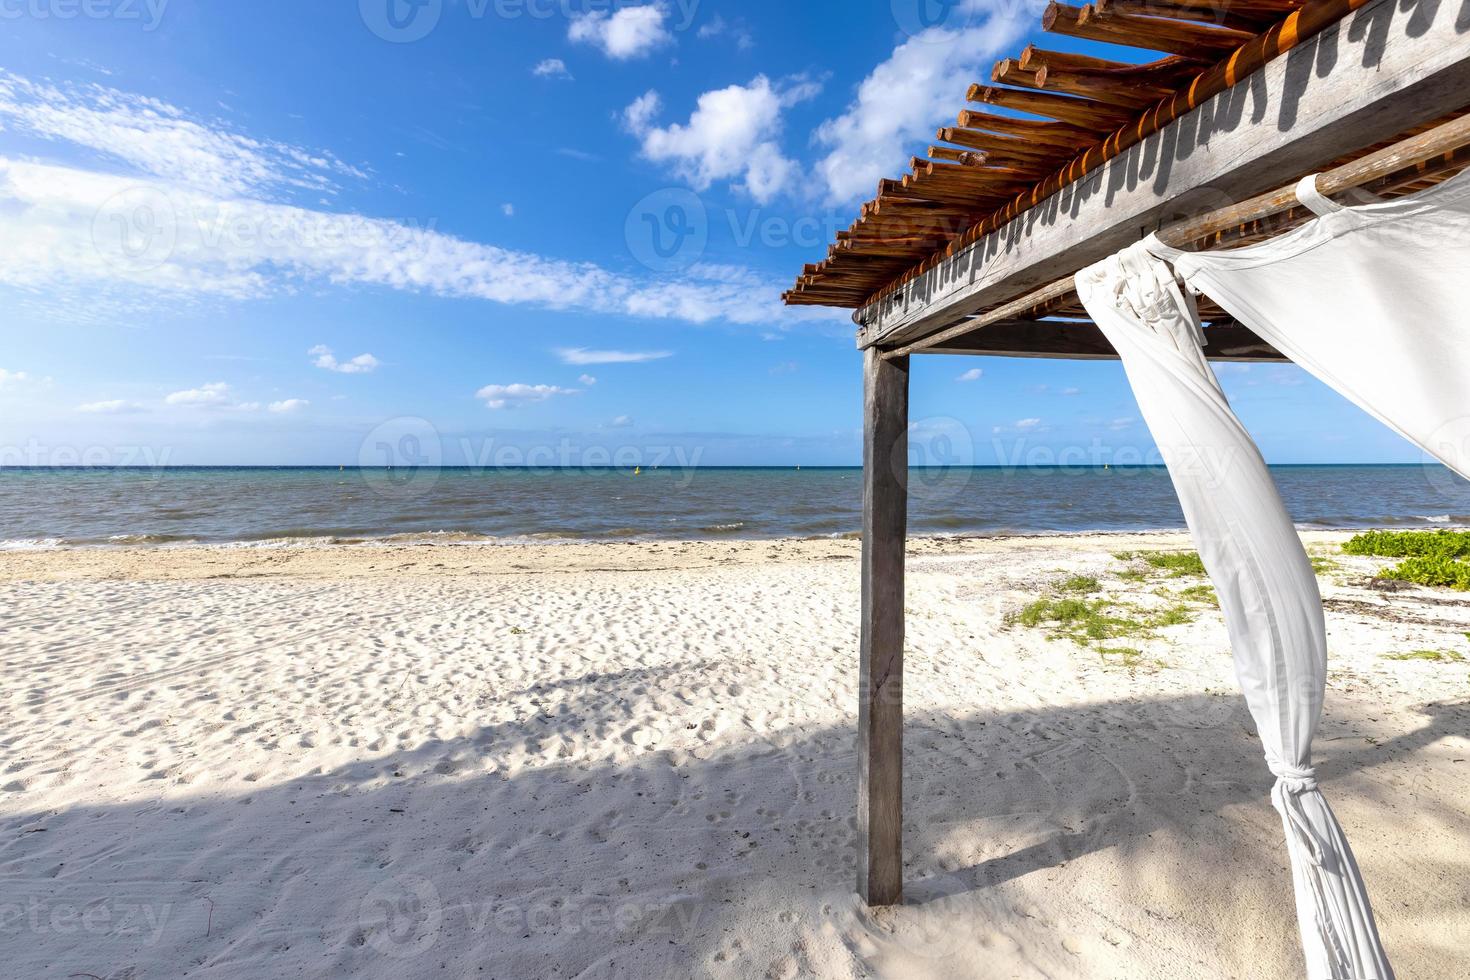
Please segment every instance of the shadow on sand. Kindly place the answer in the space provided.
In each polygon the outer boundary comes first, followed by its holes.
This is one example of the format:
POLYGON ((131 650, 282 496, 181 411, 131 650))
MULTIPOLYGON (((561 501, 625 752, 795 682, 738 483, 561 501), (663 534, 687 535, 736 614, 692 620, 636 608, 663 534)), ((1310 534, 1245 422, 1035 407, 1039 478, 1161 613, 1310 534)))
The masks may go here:
MULTIPOLYGON (((577 744, 575 732, 633 685, 681 683, 680 671, 598 675, 572 687, 556 718, 532 718, 265 786, 247 794, 178 796, 135 805, 21 812, 13 795, 0 830, 0 950, 13 977, 339 976, 631 977, 863 975, 986 976, 989 956, 1030 965, 1031 975, 1151 975, 1150 962, 1210 976, 1250 975, 1252 962, 1294 962, 1296 940, 1278 821, 1265 796, 1270 780, 1236 698, 1195 696, 959 715, 914 710, 907 725, 906 824, 909 906, 871 914, 851 898, 855 739, 848 723, 702 745, 692 736, 678 748, 577 744), (1170 943, 1143 951, 1129 945, 1150 921, 1167 920, 1170 943)), ((1351 837, 1368 814, 1398 808, 1354 839, 1403 975, 1442 975, 1408 967, 1466 968, 1437 951, 1394 949, 1400 919, 1464 914, 1463 870, 1422 856, 1414 838, 1429 825, 1470 836, 1470 825, 1426 792, 1374 773, 1467 728, 1467 704, 1432 708, 1420 729, 1375 745, 1350 737, 1321 745, 1321 778, 1351 837)))

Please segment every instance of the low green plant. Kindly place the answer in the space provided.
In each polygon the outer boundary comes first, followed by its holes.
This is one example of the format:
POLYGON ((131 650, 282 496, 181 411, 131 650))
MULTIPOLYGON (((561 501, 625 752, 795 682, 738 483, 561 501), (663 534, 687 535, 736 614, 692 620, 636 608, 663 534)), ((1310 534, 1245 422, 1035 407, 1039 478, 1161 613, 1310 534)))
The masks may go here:
POLYGON ((1184 625, 1194 621, 1194 614, 1187 605, 1174 605, 1154 614, 1153 624, 1160 627, 1184 625))
POLYGON ((1195 618, 1189 607, 1178 605, 1155 611, 1140 610, 1134 607, 1115 607, 1104 599, 1091 600, 1066 597, 1041 598, 1029 604, 1012 618, 1013 622, 1029 628, 1051 627, 1053 636, 1069 638, 1083 645, 1096 641, 1134 637, 1144 638, 1153 636, 1157 629, 1189 623, 1195 618))
POLYGON ((1348 554, 1370 556, 1402 558, 1422 557, 1459 558, 1470 558, 1470 531, 1440 530, 1427 531, 1370 531, 1356 535, 1343 545, 1343 551, 1348 554))
POLYGON ((1399 661, 1463 662, 1465 661, 1465 656, 1455 651, 1447 650, 1431 650, 1427 649, 1384 655, 1384 659, 1399 661))
POLYGON ((1338 571, 1341 567, 1339 563, 1329 558, 1322 556, 1311 556, 1310 561, 1315 574, 1319 576, 1338 571))
POLYGON ((1383 570, 1378 574, 1381 578, 1437 587, 1446 587, 1463 591, 1470 591, 1470 563, 1445 556, 1424 556, 1407 558, 1396 566, 1383 570))
POLYGON ((1057 586, 1058 590, 1065 593, 1080 594, 1094 594, 1102 590, 1098 579, 1092 576, 1074 575, 1063 581, 1057 586))
POLYGON ((1218 597, 1213 587, 1208 585, 1194 585, 1181 590, 1177 593, 1178 597, 1184 600, 1211 606, 1218 608, 1219 604, 1218 597))
POLYGON ((1143 660, 1143 651, 1135 648, 1123 647, 1104 647, 1098 651, 1106 663, 1110 657, 1117 658, 1120 665, 1129 668, 1136 668, 1143 660))
POLYGON ((1206 574, 1202 560, 1197 552, 1174 552, 1157 551, 1153 552, 1125 552, 1115 553, 1114 557, 1121 561, 1141 560, 1154 569, 1169 572, 1171 577, 1202 576, 1206 574))

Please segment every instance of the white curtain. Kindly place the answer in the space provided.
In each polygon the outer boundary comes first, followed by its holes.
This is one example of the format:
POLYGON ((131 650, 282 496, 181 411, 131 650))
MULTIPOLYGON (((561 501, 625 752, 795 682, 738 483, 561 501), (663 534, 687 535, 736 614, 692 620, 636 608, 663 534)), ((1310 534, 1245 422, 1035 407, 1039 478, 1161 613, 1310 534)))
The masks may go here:
POLYGON ((1358 207, 1343 207, 1318 193, 1314 175, 1298 185, 1298 199, 1320 216, 1294 231, 1261 244, 1228 251, 1181 252, 1150 237, 1144 241, 1149 252, 1171 262, 1177 276, 1195 293, 1203 293, 1300 366, 1466 478, 1470 478, 1470 323, 1464 307, 1465 286, 1470 275, 1470 170, 1424 192, 1358 207))
POLYGON ((1378 938, 1363 882, 1347 842, 1316 781, 1310 753, 1325 690, 1326 650, 1324 615, 1313 569, 1260 453, 1230 407, 1202 352, 1203 335, 1192 299, 1181 288, 1169 267, 1140 243, 1078 274, 1076 287, 1087 310, 1120 354, 1141 411, 1163 454, 1199 552, 1218 593, 1232 645, 1237 674, 1276 781, 1270 796, 1284 823, 1308 978, 1391 978, 1393 974, 1378 938))

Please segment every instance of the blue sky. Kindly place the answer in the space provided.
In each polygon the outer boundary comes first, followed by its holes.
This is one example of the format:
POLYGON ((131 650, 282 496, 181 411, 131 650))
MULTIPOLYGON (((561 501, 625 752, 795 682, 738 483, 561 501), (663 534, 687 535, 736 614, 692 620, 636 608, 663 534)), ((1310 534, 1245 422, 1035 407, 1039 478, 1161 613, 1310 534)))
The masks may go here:
MULTIPOLYGON (((860 459, 860 365, 848 311, 783 308, 777 296, 874 189, 962 108, 965 87, 1036 35, 1040 5, 902 0, 863 3, 556 0, 259 0, 250 4, 168 0, 0 0, 0 463, 349 464, 432 457, 455 463, 666 459, 708 465, 857 463, 860 459)), ((927 462, 1109 462, 1147 458, 1152 447, 1117 364, 937 357, 914 359, 915 451, 927 462)), ((1295 368, 1251 366, 1223 374, 1233 401, 1272 462, 1417 461, 1409 446, 1295 368)))

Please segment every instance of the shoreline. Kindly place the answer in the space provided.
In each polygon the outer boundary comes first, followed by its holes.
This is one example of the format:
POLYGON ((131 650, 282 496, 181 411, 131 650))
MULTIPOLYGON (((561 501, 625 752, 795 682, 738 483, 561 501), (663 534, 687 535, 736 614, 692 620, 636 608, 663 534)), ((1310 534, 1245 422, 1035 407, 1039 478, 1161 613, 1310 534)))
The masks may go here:
MULTIPOLYGON (((291 578, 372 577, 382 575, 419 577, 600 571, 607 572, 666 571, 770 562, 855 561, 860 557, 861 539, 855 535, 834 538, 721 539, 592 541, 576 539, 529 543, 452 542, 375 540, 346 542, 282 540, 271 544, 194 544, 93 546, 24 550, 0 550, 0 582, 94 579, 147 581, 276 577, 291 578)), ((915 559, 1055 550, 1061 557, 1085 551, 1138 548, 1192 550, 1193 542, 1183 530, 952 536, 909 536, 906 553, 915 559)), ((1300 532, 1307 549, 1336 548, 1358 531, 1318 530, 1300 532)))

